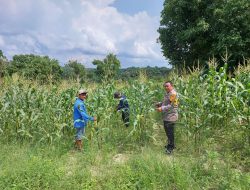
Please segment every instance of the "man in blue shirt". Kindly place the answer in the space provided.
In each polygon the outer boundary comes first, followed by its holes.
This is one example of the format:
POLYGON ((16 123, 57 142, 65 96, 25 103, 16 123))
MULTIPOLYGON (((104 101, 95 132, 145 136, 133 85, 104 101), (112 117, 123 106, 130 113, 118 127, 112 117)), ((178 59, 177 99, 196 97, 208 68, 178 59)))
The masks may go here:
POLYGON ((129 117, 130 113, 129 109, 129 105, 125 95, 123 95, 119 92, 115 92, 114 94, 114 98, 117 99, 119 99, 119 104, 118 104, 116 109, 117 111, 121 111, 122 113, 122 119, 126 127, 129 127, 129 117))
POLYGON ((75 144, 78 149, 78 150, 82 150, 82 138, 85 132, 85 127, 86 127, 89 120, 92 121, 96 121, 96 117, 92 117, 87 114, 86 108, 84 102, 87 97, 87 90, 83 89, 82 89, 78 91, 78 97, 75 102, 74 105, 74 127, 76 128, 75 143, 75 144))

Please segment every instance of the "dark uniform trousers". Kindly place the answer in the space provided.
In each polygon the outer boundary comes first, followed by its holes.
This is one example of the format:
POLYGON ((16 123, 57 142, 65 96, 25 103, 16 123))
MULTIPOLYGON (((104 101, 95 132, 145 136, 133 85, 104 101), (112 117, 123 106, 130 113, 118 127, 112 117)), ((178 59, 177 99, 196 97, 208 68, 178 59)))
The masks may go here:
POLYGON ((130 110, 126 109, 122 111, 122 119, 126 127, 129 127, 129 114, 130 116, 129 111, 130 110))
POLYGON ((168 140, 168 144, 166 148, 169 149, 173 150, 175 148, 174 141, 174 132, 175 122, 165 121, 164 122, 164 127, 168 140))

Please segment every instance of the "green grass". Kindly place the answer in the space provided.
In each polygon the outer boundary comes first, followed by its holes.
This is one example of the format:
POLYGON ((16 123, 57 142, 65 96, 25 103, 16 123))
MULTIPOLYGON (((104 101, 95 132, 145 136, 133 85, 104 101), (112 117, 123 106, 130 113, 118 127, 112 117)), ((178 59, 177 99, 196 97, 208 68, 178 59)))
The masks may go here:
POLYGON ((11 145, 1 144, 0 157, 0 189, 198 189, 248 189, 250 180, 250 173, 242 168, 234 167, 234 163, 230 157, 226 157, 218 152, 208 150, 201 153, 190 152, 190 154, 184 150, 180 150, 183 145, 183 143, 173 155, 169 156, 164 153, 162 146, 151 144, 124 151, 117 147, 112 147, 109 145, 103 145, 102 149, 98 149, 98 146, 89 144, 85 141, 85 150, 82 152, 74 151, 70 145, 66 146, 41 146, 31 147, 29 144, 25 145, 11 145))

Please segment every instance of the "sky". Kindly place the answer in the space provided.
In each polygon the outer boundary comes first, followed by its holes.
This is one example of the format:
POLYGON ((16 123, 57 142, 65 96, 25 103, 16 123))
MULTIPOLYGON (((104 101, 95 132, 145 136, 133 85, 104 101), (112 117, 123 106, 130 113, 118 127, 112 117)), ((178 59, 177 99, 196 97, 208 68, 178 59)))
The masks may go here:
POLYGON ((111 53, 115 54, 121 63, 121 67, 125 68, 133 66, 138 67, 154 66, 163 67, 161 66, 169 67, 168 62, 163 55, 160 44, 155 42, 159 35, 157 31, 159 27, 160 18, 160 14, 163 8, 163 0, 21 0, 0 0, 0 49, 10 61, 14 55, 26 54, 46 55, 53 59, 57 59, 62 66, 70 60, 76 60, 88 68, 95 67, 91 62, 95 59, 103 60, 107 54, 111 53))

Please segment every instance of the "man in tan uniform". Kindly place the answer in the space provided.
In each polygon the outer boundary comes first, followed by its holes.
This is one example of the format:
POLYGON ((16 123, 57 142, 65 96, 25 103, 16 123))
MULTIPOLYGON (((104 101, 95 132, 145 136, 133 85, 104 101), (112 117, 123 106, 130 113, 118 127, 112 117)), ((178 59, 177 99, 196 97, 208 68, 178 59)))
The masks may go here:
POLYGON ((166 153, 171 154, 174 148, 175 148, 174 139, 174 132, 175 122, 177 121, 178 117, 178 97, 177 93, 174 88, 172 82, 168 81, 163 84, 166 91, 167 92, 161 105, 157 105, 160 106, 156 108, 156 110, 163 113, 164 128, 167 136, 167 145, 165 146, 166 150, 166 153))

